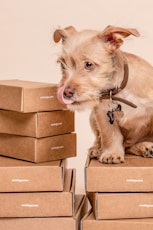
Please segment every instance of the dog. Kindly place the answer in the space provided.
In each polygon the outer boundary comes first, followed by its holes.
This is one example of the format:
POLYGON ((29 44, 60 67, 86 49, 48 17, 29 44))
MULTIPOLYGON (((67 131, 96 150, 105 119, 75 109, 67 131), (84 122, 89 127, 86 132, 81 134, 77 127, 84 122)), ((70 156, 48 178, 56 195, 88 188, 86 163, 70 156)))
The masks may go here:
POLYGON ((98 159, 101 163, 121 163, 125 161, 125 153, 131 153, 140 156, 153 158, 153 67, 145 60, 133 54, 122 51, 120 48, 125 38, 131 35, 138 37, 140 35, 137 29, 112 26, 107 26, 103 31, 89 30, 77 31, 72 25, 63 29, 56 29, 53 35, 54 43, 62 42, 62 50, 57 62, 61 65, 62 77, 59 83, 57 95, 60 102, 67 105, 67 108, 73 111, 87 108, 91 108, 90 124, 96 138, 94 144, 89 150, 89 157, 98 159))

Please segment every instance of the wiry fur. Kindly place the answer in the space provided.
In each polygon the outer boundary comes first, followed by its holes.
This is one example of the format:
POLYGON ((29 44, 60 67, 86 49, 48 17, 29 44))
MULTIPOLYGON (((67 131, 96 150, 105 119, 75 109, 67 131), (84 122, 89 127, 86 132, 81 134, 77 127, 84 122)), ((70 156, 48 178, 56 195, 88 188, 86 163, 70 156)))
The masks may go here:
POLYGON ((67 106, 70 110, 81 110, 85 108, 91 108, 92 110, 90 120, 91 126, 96 137, 95 143, 89 150, 90 157, 96 157, 100 162, 107 163, 119 163, 124 161, 125 150, 126 152, 146 157, 153 157, 153 72, 153 67, 147 62, 141 58, 132 54, 126 53, 119 49, 123 42, 123 38, 124 38, 130 35, 139 36, 138 30, 109 26, 102 32, 91 30, 85 30, 80 32, 76 31, 74 27, 68 27, 62 30, 55 30, 54 37, 55 42, 63 41, 62 52, 58 60, 62 68, 62 77, 59 86, 63 86, 67 89, 73 90, 73 94, 68 96, 75 102, 67 106), (115 118, 114 124, 110 124, 107 115, 107 111, 116 106, 115 104, 109 100, 104 99, 99 101, 100 92, 109 89, 120 86, 124 76, 124 63, 128 63, 129 71, 129 76, 127 86, 116 95, 119 97, 128 100, 135 104, 138 108, 133 108, 128 105, 119 102, 122 107, 122 112, 114 112, 115 118), (92 63, 92 68, 87 70, 86 65, 87 61, 88 62, 92 63))

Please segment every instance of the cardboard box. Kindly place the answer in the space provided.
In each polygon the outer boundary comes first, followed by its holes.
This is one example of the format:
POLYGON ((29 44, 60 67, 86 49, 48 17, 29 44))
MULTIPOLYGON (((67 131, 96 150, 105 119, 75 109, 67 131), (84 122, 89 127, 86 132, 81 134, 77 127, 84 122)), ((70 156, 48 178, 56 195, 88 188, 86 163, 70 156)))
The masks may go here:
POLYGON ((153 217, 153 193, 89 193, 88 195, 92 205, 94 214, 97 220, 98 219, 112 219, 133 218, 148 218, 153 217))
POLYGON ((65 175, 65 181, 64 188, 63 192, 47 192, 15 193, 0 193, 0 217, 47 217, 68 216, 72 216, 74 213, 74 203, 75 181, 75 170, 69 169, 67 169, 65 175))
POLYGON ((70 133, 74 131, 74 113, 68 110, 54 111, 49 112, 29 113, 22 113, 10 111, 2 110, 0 110, 0 133, 14 134, 17 135, 28 136, 40 138, 50 136, 68 133, 70 133))
POLYGON ((80 221, 87 211, 86 198, 85 196, 81 195, 77 195, 76 197, 75 195, 74 215, 71 217, 56 217, 36 218, 0 218, 0 229, 3 230, 29 230, 29 229, 32 230, 80 230, 80 221))
POLYGON ((63 191, 64 185, 64 174, 66 166, 66 160, 53 161, 49 162, 36 164, 34 163, 18 160, 0 156, 0 192, 24 192, 45 191, 63 191))
POLYGON ((68 158, 68 157, 72 157, 76 156, 76 134, 74 133, 70 133, 72 134, 67 134, 37 139, 38 138, 20 136, 14 135, 4 134, 0 134, 0 154, 4 156, 7 156, 15 158, 29 161, 38 163, 43 162, 68 158))
POLYGON ((109 220, 95 220, 94 214, 91 212, 90 212, 82 219, 81 224, 82 227, 81 230, 96 230, 94 229, 101 230, 101 229, 108 230, 130 230, 152 230, 153 228, 153 218, 139 219, 135 219, 109 220))
POLYGON ((153 191, 153 159, 134 156, 132 155, 127 155, 125 159, 125 163, 119 164, 104 164, 100 163, 96 160, 92 159, 92 160, 87 159, 86 164, 85 171, 86 191, 91 192, 148 192, 153 191))
POLYGON ((28 113, 27 112, 49 111, 54 110, 59 110, 65 108, 57 99, 57 85, 55 84, 28 81, 16 80, 1 80, 0 83, 0 108, 5 110, 9 110, 28 113))

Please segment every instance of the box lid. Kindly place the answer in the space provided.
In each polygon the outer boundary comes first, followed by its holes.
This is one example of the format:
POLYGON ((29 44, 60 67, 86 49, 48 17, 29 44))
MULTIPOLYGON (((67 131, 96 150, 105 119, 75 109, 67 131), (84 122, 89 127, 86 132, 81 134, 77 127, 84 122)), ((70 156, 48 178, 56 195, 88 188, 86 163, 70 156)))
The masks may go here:
POLYGON ((81 222, 81 230, 93 230, 97 229, 114 230, 135 230, 137 229, 142 230, 152 230, 153 228, 153 218, 137 219, 129 219, 111 220, 96 220, 92 211, 89 211, 84 217, 81 222))
POLYGON ((0 133, 10 134, 40 138, 45 137, 57 135, 68 133, 70 133, 74 131, 74 113, 68 110, 64 110, 52 111, 44 112, 26 113, 16 112, 14 111, 0 110, 0 133))
POLYGON ((92 204, 94 214, 97 220, 102 219, 115 219, 136 218, 153 218, 153 193, 146 193, 142 192, 144 193, 92 193, 88 194, 91 202, 92 204))
POLYGON ((1 80, 0 83, 0 107, 1 109, 10 110, 21 112, 31 112, 44 111, 59 110, 63 108, 65 108, 57 99, 57 85, 55 84, 28 81, 18 80, 1 80))
POLYGON ((71 217, 51 217, 37 218, 39 217, 31 218, 0 218, 0 229, 10 230, 22 230, 20 229, 27 230, 31 229, 34 230, 46 230, 50 229, 55 230, 80 230, 80 219, 83 217, 87 210, 86 209, 86 197, 83 195, 76 195, 75 198, 75 211, 73 216, 71 217))
POLYGON ((0 154, 4 156, 7 156, 23 160, 25 160, 37 163, 50 161, 54 160, 67 159, 65 158, 76 156, 76 134, 74 133, 65 134, 42 138, 25 137, 23 136, 7 134, 1 134, 0 132, 0 154))
POLYGON ((134 156, 132 155, 127 155, 125 158, 125 163, 119 164, 103 164, 93 159, 87 159, 86 164, 85 171, 86 191, 91 192, 138 192, 153 191, 153 159, 134 156))
POLYGON ((0 192, 22 192, 43 191, 62 191, 64 186, 64 175, 66 164, 66 160, 61 160, 35 164, 35 163, 28 162, 0 156, 0 192))

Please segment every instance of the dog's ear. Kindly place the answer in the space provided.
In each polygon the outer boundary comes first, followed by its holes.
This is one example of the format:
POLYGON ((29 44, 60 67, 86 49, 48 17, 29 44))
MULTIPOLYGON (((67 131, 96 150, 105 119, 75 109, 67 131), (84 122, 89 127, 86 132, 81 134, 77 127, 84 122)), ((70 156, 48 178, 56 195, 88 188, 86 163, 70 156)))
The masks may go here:
POLYGON ((107 45, 107 49, 108 48, 110 52, 112 52, 117 49, 121 46, 123 42, 122 38, 129 37, 127 36, 133 35, 137 37, 141 35, 139 33, 136 29, 130 28, 126 28, 110 26, 107 26, 104 30, 103 32, 98 35, 101 39, 103 39, 104 43, 105 41, 107 45))
POLYGON ((76 30, 73 26, 72 26, 68 26, 70 27, 67 27, 63 29, 58 29, 54 32, 53 37, 54 40, 57 44, 62 38, 62 42, 63 42, 70 36, 77 31, 76 30))

